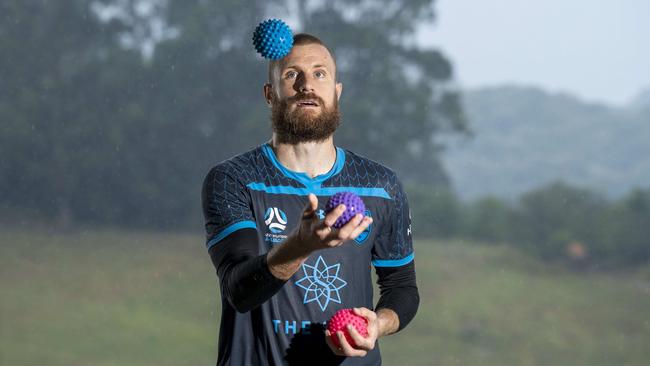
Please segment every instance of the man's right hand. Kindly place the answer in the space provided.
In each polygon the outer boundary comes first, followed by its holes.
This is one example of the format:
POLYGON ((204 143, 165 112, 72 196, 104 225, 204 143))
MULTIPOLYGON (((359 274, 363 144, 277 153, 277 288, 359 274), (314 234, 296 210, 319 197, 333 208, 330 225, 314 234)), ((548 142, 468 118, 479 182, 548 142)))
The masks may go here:
POLYGON ((294 231, 283 243, 273 246, 267 254, 267 263, 270 271, 276 278, 287 280, 298 271, 301 265, 309 256, 313 252, 320 249, 331 248, 339 246, 348 240, 353 240, 372 224, 372 218, 368 217, 362 218, 362 214, 358 214, 340 229, 333 228, 334 223, 345 210, 345 206, 341 205, 327 214, 323 220, 319 219, 316 213, 318 206, 318 198, 313 194, 309 194, 308 203, 304 209, 300 224, 294 231))
POLYGON ((308 202, 303 212, 302 218, 299 226, 293 234, 302 248, 310 253, 316 250, 328 248, 333 248, 341 245, 346 241, 355 239, 359 235, 373 222, 371 217, 364 217, 360 213, 356 215, 347 223, 339 229, 332 227, 336 221, 345 211, 346 207, 342 204, 338 206, 328 213, 323 220, 319 219, 316 213, 318 206, 318 198, 313 194, 308 194, 308 202))

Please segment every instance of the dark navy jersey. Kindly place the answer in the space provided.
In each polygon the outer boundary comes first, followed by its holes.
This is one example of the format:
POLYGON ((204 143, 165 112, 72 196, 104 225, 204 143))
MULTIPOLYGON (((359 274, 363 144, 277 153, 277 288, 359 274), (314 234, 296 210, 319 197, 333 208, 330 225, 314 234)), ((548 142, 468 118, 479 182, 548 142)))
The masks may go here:
MULTIPOLYGON (((315 251, 274 296, 260 306, 246 313, 239 313, 222 297, 222 316, 220 334, 218 364, 246 365, 283 364, 319 364, 331 359, 333 354, 326 345, 323 334, 325 322, 339 309, 357 307, 373 308, 372 267, 399 267, 410 263, 414 258, 408 202, 400 182, 393 171, 382 165, 338 147, 335 165, 328 173, 312 178, 305 174, 291 171, 280 164, 270 146, 265 144, 221 163, 209 172, 203 187, 210 187, 204 199, 208 250, 234 231, 246 228, 256 229, 258 237, 258 255, 266 253, 275 245, 281 244, 299 224, 309 193, 317 194, 319 202, 318 216, 323 219, 325 206, 329 196, 342 191, 354 192, 362 198, 366 207, 365 214, 373 218, 373 222, 368 229, 356 238, 338 247, 315 251)), ((377 365, 381 363, 379 348, 375 347, 366 357, 336 358, 336 364, 351 365, 377 365)))

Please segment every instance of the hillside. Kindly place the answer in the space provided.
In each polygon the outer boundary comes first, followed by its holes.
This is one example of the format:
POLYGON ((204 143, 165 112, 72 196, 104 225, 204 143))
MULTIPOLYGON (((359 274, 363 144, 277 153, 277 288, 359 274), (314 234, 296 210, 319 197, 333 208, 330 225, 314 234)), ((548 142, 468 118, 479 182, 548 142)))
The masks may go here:
POLYGON ((470 199, 487 195, 493 195, 504 198, 513 198, 521 193, 555 180, 562 180, 597 190, 611 197, 618 197, 634 187, 648 187, 650 183, 650 98, 643 93, 627 106, 618 108, 600 104, 587 103, 567 94, 551 94, 539 89, 513 86, 505 86, 467 91, 464 95, 464 105, 474 137, 460 141, 452 141, 443 159, 455 189, 463 199, 470 199))

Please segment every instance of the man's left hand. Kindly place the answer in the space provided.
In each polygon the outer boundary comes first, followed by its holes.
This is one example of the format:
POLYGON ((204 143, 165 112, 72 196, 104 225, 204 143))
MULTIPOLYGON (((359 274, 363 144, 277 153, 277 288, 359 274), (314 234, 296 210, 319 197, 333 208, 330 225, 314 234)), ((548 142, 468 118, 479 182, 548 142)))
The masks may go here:
POLYGON ((351 357, 364 357, 370 350, 374 349, 379 333, 379 324, 377 314, 369 309, 361 307, 363 308, 353 308, 353 312, 357 315, 364 317, 367 321, 368 336, 364 337, 358 332, 354 326, 348 324, 347 331, 356 344, 356 348, 349 344, 343 332, 339 330, 336 335, 340 343, 340 347, 337 347, 333 342, 329 330, 325 331, 326 337, 326 341, 331 350, 337 355, 351 357))

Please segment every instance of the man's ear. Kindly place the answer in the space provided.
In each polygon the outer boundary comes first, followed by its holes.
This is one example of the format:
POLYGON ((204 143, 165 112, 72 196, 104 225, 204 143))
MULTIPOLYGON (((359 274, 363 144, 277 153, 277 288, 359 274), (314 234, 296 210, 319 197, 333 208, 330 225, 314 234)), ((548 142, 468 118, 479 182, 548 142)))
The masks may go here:
POLYGON ((273 95, 273 89, 271 83, 266 83, 265 85, 264 83, 263 91, 264 95, 267 105, 271 106, 272 105, 273 95))
POLYGON ((337 100, 341 100, 340 99, 342 92, 343 87, 342 83, 338 82, 337 82, 335 86, 337 100))

